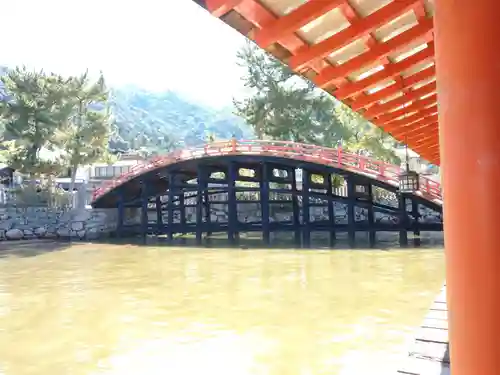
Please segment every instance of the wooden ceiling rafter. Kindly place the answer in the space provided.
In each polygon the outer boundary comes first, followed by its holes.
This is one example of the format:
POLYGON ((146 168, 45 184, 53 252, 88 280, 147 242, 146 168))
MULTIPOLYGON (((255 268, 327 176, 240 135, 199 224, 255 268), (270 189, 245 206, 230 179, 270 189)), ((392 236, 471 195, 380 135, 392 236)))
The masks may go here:
POLYGON ((417 122, 437 113, 437 105, 435 104, 409 115, 385 125, 376 124, 381 127, 386 131, 390 132, 399 128, 412 125, 417 122))
POLYGON ((418 122, 414 123, 410 129, 400 130, 392 132, 393 136, 399 136, 404 135, 409 141, 413 142, 419 139, 426 134, 426 132, 432 131, 435 127, 437 130, 438 124, 437 115, 433 115, 423 119, 418 122))
POLYGON ((431 162, 439 162, 437 120, 437 97, 435 77, 433 31, 433 5, 431 0, 366 0, 362 2, 349 0, 205 0, 205 6, 213 15, 219 17, 255 41, 258 45, 279 57, 294 70, 302 74, 381 128, 399 140, 407 139, 408 145, 424 157, 432 157, 431 162))
POLYGON ((343 87, 335 91, 335 96, 340 100, 346 99, 362 91, 375 87, 382 82, 398 75, 418 64, 423 63, 434 58, 434 47, 432 42, 429 46, 413 55, 409 57, 391 65, 386 69, 382 70, 367 77, 352 83, 348 86, 343 87))
POLYGON ((413 90, 409 92, 405 92, 406 94, 382 104, 376 104, 371 107, 363 113, 364 117, 368 120, 371 120, 378 116, 382 115, 384 113, 393 111, 400 107, 412 102, 418 101, 421 97, 436 92, 436 82, 434 81, 417 89, 413 90))
POLYGON ((328 1, 320 0, 311 0, 301 5, 287 14, 277 19, 255 32, 253 39, 259 46, 265 49, 285 35, 294 33, 302 27, 327 13, 332 10, 341 6, 346 0, 332 0, 328 1))
POLYGON ((422 150, 429 150, 434 148, 439 146, 434 143, 436 142, 433 142, 433 138, 431 138, 427 139, 427 140, 417 144, 416 148, 417 147, 422 150))
POLYGON ((418 99, 414 101, 408 105, 402 106, 402 108, 391 112, 386 112, 385 114, 378 116, 374 122, 378 125, 383 126, 388 125, 386 129, 392 129, 390 124, 395 121, 403 118, 409 114, 414 114, 412 113, 418 112, 436 104, 437 100, 437 94, 432 94, 432 95, 423 99, 418 99))
POLYGON ((428 19, 419 24, 387 41, 387 42, 378 44, 377 46, 366 52, 353 58, 338 66, 325 68, 314 80, 318 87, 323 88, 335 83, 338 79, 355 72, 370 64, 380 60, 395 52, 404 48, 405 46, 418 40, 432 40, 429 34, 432 30, 432 19, 428 19))
POLYGON ((335 51, 340 49, 346 46, 360 38, 368 35, 374 30, 402 14, 406 11, 410 10, 418 0, 402 0, 396 3, 392 3, 378 11, 365 18, 360 19, 356 17, 357 22, 355 22, 348 27, 324 40, 309 47, 290 60, 289 65, 294 71, 299 71, 316 59, 326 57, 335 51))
POLYGON ((352 103, 351 108, 356 111, 370 106, 386 98, 394 95, 401 91, 406 91, 411 89, 415 85, 431 78, 435 75, 435 67, 433 65, 408 77, 402 77, 394 83, 387 86, 374 93, 365 96, 365 97, 357 99, 352 103))
POLYGON ((427 134, 431 134, 434 135, 434 131, 438 129, 438 123, 434 121, 430 120, 429 119, 429 124, 423 127, 408 133, 401 134, 401 133, 394 135, 396 137, 404 136, 408 141, 414 143, 420 139, 425 138, 427 134))

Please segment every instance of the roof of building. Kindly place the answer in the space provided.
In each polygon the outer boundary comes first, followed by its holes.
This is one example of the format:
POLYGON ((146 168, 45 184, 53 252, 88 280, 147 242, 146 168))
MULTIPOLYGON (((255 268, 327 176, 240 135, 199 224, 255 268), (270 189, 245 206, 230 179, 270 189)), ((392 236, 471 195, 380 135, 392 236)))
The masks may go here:
POLYGON ((211 13, 256 42, 260 46, 287 64, 295 71, 306 77, 400 141, 406 143, 417 153, 434 164, 439 164, 439 148, 433 34, 433 1, 428 0, 206 0, 195 0, 211 13))

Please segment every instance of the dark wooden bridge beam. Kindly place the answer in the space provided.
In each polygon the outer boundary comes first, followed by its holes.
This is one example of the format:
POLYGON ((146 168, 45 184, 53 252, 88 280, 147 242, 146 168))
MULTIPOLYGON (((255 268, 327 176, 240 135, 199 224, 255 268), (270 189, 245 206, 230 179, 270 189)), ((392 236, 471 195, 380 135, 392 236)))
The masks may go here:
POLYGON ((355 202, 356 204, 355 187, 356 185, 354 176, 351 175, 347 177, 348 203, 348 213, 347 211, 348 219, 348 239, 350 247, 355 245, 355 202))
POLYGON ((369 242, 371 247, 375 246, 376 240, 376 231, 374 227, 374 221, 375 213, 374 215, 373 194, 373 185, 369 182, 367 186, 368 192, 369 202, 368 211, 368 215, 369 237, 369 242))
POLYGON ((141 180, 140 185, 141 183, 141 233, 145 242, 146 238, 148 230, 148 185, 145 180, 141 180))
MULTIPOLYGON (((336 242, 336 233, 335 229, 336 223, 334 201, 330 199, 328 201, 328 218, 330 222, 329 243, 330 247, 333 248, 336 242)), ((327 187, 327 196, 332 198, 333 194, 333 183, 332 179, 333 177, 331 173, 328 173, 326 181, 327 187)))
POLYGON ((291 172, 291 183, 292 205, 292 217, 294 232, 294 242, 297 247, 301 247, 302 242, 301 237, 300 209, 298 197, 299 193, 297 187, 297 181, 296 168, 293 168, 291 172))
POLYGON ((261 167, 260 192, 261 215, 262 227, 262 234, 264 243, 267 245, 270 243, 270 216, 269 193, 269 181, 274 169, 270 168, 268 163, 264 162, 261 167))
POLYGON ((196 199, 197 203, 196 208, 196 244, 201 246, 202 240, 202 235, 204 227, 203 218, 203 208, 207 209, 206 208, 206 204, 204 207, 203 197, 204 199, 208 187, 207 182, 207 173, 202 164, 197 166, 197 194, 196 199))
POLYGON ((303 247, 309 248, 311 244, 311 239, 310 216, 310 183, 311 175, 309 171, 304 167, 302 170, 302 215, 303 247))
POLYGON ((158 234, 162 233, 163 227, 163 220, 162 205, 161 196, 156 196, 155 199, 155 206, 157 222, 157 234, 158 234))
POLYGON ((168 176, 169 185, 168 186, 168 190, 167 213, 167 225, 166 229, 169 242, 173 240, 174 229, 173 228, 174 220, 173 215, 174 217, 174 209, 173 204, 174 206, 175 190, 175 175, 171 172, 168 176))
MULTIPOLYGON (((161 174, 165 182, 162 187, 145 179, 139 180, 136 187, 137 193, 133 201, 124 201, 123 189, 116 189, 113 193, 118 204, 118 216, 117 235, 134 232, 139 233, 144 237, 148 234, 166 234, 171 242, 174 234, 194 233, 198 245, 202 245, 204 233, 210 235, 211 231, 227 233, 230 242, 236 243, 240 232, 261 232, 263 241, 267 246, 271 241, 271 232, 294 232, 293 239, 296 246, 310 247, 313 233, 326 233, 330 247, 335 246, 339 232, 347 233, 350 246, 356 245, 356 232, 367 233, 371 247, 375 245, 377 231, 398 231, 403 245, 406 232, 411 231, 418 235, 421 230, 433 231, 442 229, 441 223, 418 222, 418 207, 422 205, 433 210, 440 210, 420 196, 407 195, 405 199, 413 201, 411 208, 397 198, 392 206, 387 200, 375 201, 375 186, 381 185, 367 177, 345 172, 344 176, 347 184, 347 194, 338 196, 334 194, 332 175, 338 170, 326 167, 322 169, 308 164, 301 164, 302 180, 297 182, 296 165, 282 164, 264 159, 259 163, 240 158, 231 158, 218 166, 202 160, 188 167, 195 169, 187 174, 185 164, 178 168, 169 168, 161 174), (140 212, 141 223, 133 228, 124 224, 125 210, 135 210, 140 212), (260 217, 252 216, 249 222, 239 216, 244 208, 253 211, 252 205, 261 210, 260 217), (346 208, 346 222, 337 222, 339 205, 346 208), (212 171, 223 172, 225 177, 219 179, 211 178, 212 171), (151 211, 155 212, 156 222, 150 222, 147 214, 151 211), (398 218, 400 222, 392 224, 381 215, 391 218, 398 218), (251 186, 237 185, 237 181, 255 184, 251 186), (242 168, 253 170, 250 174, 240 173, 242 168), (211 212, 215 209, 217 219, 212 222, 211 212), (256 201, 251 194, 260 194, 260 200, 256 201), (208 187, 211 180, 216 183, 221 185, 208 187), (186 183, 185 179, 188 174, 193 181, 186 183), (287 172, 275 174, 275 169, 287 172), (298 184, 303 186, 298 192, 298 184)), ((388 185, 383 187, 389 196, 396 189, 388 185)))
POLYGON ((226 175, 227 182, 228 202, 228 238, 229 242, 234 244, 236 241, 238 233, 237 222, 237 205, 235 184, 237 179, 237 172, 238 172, 236 163, 233 161, 229 162, 227 177, 226 175))

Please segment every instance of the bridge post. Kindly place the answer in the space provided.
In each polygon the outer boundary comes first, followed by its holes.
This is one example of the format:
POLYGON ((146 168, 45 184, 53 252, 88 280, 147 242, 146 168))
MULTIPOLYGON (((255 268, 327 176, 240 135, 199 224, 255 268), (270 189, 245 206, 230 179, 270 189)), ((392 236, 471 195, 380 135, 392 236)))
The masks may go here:
POLYGON ((400 246, 408 246, 408 234, 407 236, 408 228, 408 219, 406 203, 406 195, 403 193, 397 193, 398 197, 399 220, 399 240, 400 246))
POLYGON ((197 180, 196 219, 196 244, 200 246, 202 242, 203 224, 203 202, 204 194, 207 189, 207 181, 205 175, 206 171, 200 163, 197 168, 197 180))
POLYGON ((173 236, 174 230, 173 232, 174 216, 174 208, 175 186, 175 176, 173 172, 170 172, 168 176, 169 183, 168 187, 168 191, 167 214, 167 231, 168 241, 171 242, 173 241, 173 236))
POLYGON ((123 236, 123 229, 125 212, 124 201, 124 195, 122 189, 118 188, 117 191, 118 196, 117 198, 118 200, 117 205, 118 203, 117 232, 117 237, 120 238, 123 236))
POLYGON ((158 235, 162 234, 163 226, 162 206, 161 196, 157 196, 156 198, 155 205, 157 221, 156 223, 157 225, 157 235, 158 235))
POLYGON ((302 224, 303 234, 303 247, 309 248, 311 244, 310 219, 310 203, 309 199, 310 193, 309 188, 310 190, 310 173, 304 167, 302 170, 302 208, 303 220, 302 224))
POLYGON ((263 240, 264 244, 269 245, 270 243, 270 216, 269 193, 269 183, 270 171, 268 163, 264 162, 262 165, 262 169, 260 185, 260 196, 261 212, 262 232, 263 240))
POLYGON ((419 203, 413 197, 412 202, 412 216, 414 220, 413 227, 413 233, 415 237, 414 240, 415 244, 416 243, 420 241, 420 226, 419 217, 420 219, 419 203))
POLYGON ((347 211, 348 217, 348 242, 351 247, 355 246, 355 224, 356 226, 355 219, 355 205, 356 201, 355 190, 355 182, 351 174, 347 178, 347 185, 348 207, 347 211))
POLYGON ((368 218, 369 234, 369 241, 370 247, 374 247, 376 243, 376 237, 375 220, 373 200, 373 186, 371 182, 369 182, 367 186, 368 190, 368 196, 369 202, 367 220, 368 218))
POLYGON ((179 208, 178 206, 179 211, 180 223, 180 232, 185 235, 187 231, 186 226, 186 220, 185 199, 185 193, 184 188, 180 188, 177 192, 178 194, 179 208))
MULTIPOLYGON (((205 188, 203 192, 203 196, 205 211, 206 234, 207 237, 210 237, 212 234, 211 229, 210 231, 211 225, 211 209, 209 192, 208 183, 206 179, 205 183, 206 182, 205 188)), ((209 172, 207 172, 207 180, 209 176, 209 172)))
POLYGON ((498 19, 500 4, 497 0, 435 0, 435 21, 436 67, 438 99, 440 149, 444 203, 444 227, 446 250, 447 294, 449 312, 450 356, 453 375, 500 375, 500 244, 498 219, 500 210, 500 117, 499 102, 500 70, 498 66, 500 51, 497 44, 500 39, 500 23, 498 19))
POLYGON ((144 179, 141 179, 140 186, 141 184, 141 234, 143 238, 144 241, 146 241, 148 229, 148 190, 147 185, 144 179))
POLYGON ((293 222, 294 234, 294 241, 296 247, 301 247, 301 237, 300 214, 300 208, 298 198, 297 179, 296 172, 296 168, 292 168, 292 179, 291 183, 292 197, 293 222))
POLYGON ((228 166, 228 172, 226 178, 227 182, 228 202, 228 241, 233 244, 236 242, 237 228, 237 211, 236 188, 235 184, 237 177, 237 166, 235 162, 231 161, 228 166))
POLYGON ((327 184, 328 206, 328 216, 330 224, 329 239, 329 245, 332 249, 335 246, 336 238, 335 226, 336 222, 334 206, 333 193, 333 186, 332 179, 333 177, 331 173, 327 173, 327 184))

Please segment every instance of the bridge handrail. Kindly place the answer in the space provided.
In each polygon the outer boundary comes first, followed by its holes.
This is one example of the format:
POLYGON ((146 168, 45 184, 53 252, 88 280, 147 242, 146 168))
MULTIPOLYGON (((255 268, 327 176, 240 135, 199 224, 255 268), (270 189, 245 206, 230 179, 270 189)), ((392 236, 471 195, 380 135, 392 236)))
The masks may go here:
MULTIPOLYGON (((341 148, 330 148, 301 143, 287 141, 263 140, 229 140, 210 143, 200 147, 174 151, 169 154, 153 158, 147 163, 134 165, 129 171, 112 180, 108 181, 102 186, 93 192, 93 201, 123 183, 139 175, 151 170, 185 160, 195 159, 210 156, 218 156, 240 154, 259 155, 270 155, 324 164, 337 167, 346 170, 367 175, 396 186, 402 169, 398 166, 346 151, 341 148)), ((420 193, 430 200, 442 200, 442 195, 440 183, 420 175, 420 193)))

